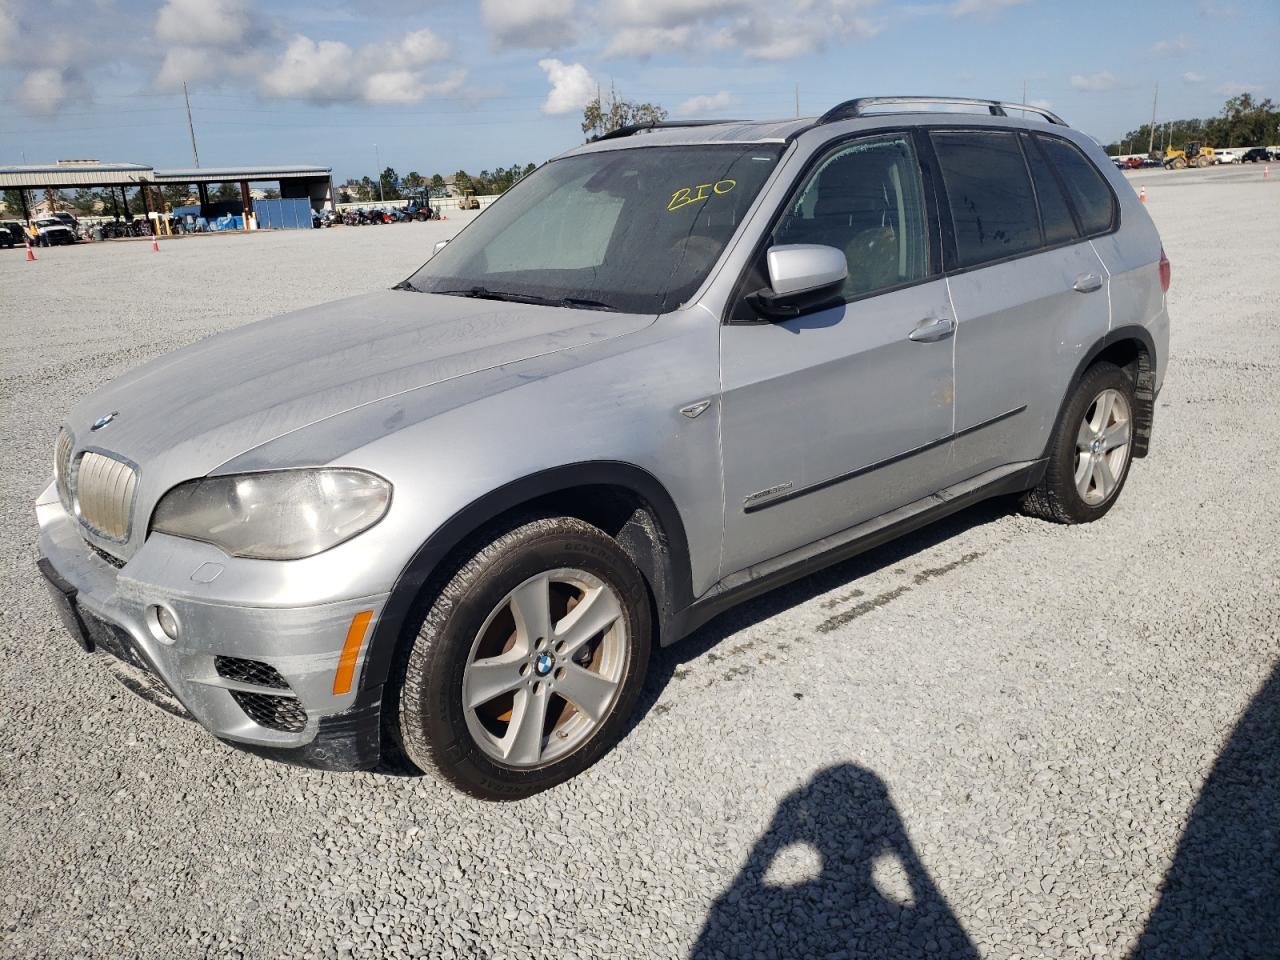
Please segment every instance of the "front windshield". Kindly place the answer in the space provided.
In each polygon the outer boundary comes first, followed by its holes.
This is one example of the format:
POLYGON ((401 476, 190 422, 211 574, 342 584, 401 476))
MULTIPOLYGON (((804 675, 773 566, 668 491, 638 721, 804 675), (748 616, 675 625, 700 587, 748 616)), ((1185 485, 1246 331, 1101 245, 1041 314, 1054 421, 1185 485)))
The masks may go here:
POLYGON ((659 313, 678 307, 697 290, 721 254, 783 152, 780 144, 710 144, 693 146, 649 147, 574 155, 545 165, 524 179, 409 279, 409 287, 424 292, 518 300, 639 313, 659 313))

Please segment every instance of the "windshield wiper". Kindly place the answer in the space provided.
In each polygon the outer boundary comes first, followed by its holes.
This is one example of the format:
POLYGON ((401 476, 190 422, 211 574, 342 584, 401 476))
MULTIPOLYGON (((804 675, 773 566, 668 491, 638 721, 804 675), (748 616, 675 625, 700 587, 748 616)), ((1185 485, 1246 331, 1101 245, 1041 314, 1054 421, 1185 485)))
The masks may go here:
POLYGON ((532 294, 491 290, 483 286, 477 285, 466 289, 433 291, 439 294, 500 301, 585 309, 617 310, 613 305, 602 301, 587 298, 569 297, 549 297, 532 294))

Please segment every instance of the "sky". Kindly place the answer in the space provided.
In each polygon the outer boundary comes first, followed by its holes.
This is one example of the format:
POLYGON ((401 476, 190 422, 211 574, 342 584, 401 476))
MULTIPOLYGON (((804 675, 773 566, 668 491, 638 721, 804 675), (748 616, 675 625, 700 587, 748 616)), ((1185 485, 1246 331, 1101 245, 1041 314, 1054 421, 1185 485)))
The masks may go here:
POLYGON ((1275 0, 1193 0, 1189 2, 997 0, 896 3, 885 0, 257 0, 0 0, 0 165, 74 159, 139 162, 161 167, 193 165, 181 87, 187 81, 201 165, 311 163, 332 166, 339 181, 388 166, 427 175, 543 161, 581 142, 581 106, 598 92, 663 105, 674 118, 795 116, 816 114, 852 96, 921 93, 1006 99, 1046 106, 1105 143, 1149 120, 1157 83, 1161 120, 1214 115, 1228 97, 1243 91, 1280 100, 1280 3, 1275 0))

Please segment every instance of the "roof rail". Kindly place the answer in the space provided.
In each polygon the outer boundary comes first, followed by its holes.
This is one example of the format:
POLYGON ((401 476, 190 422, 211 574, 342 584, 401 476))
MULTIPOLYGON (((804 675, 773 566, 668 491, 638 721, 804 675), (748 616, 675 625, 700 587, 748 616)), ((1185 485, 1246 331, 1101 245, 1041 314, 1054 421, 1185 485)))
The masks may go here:
POLYGON ((992 116, 1006 116, 1009 109, 1037 114, 1054 124, 1067 126, 1065 121, 1047 109, 1026 104, 984 99, 929 96, 890 96, 886 97, 863 97, 845 101, 830 109, 818 119, 817 125, 872 115, 864 108, 887 104, 936 104, 977 106, 986 107, 992 116))
POLYGON ((636 133, 656 129, 692 127, 739 122, 743 121, 724 119, 706 119, 698 120, 656 121, 633 124, 620 127, 612 131, 592 137, 588 142, 591 143, 630 136, 636 133))

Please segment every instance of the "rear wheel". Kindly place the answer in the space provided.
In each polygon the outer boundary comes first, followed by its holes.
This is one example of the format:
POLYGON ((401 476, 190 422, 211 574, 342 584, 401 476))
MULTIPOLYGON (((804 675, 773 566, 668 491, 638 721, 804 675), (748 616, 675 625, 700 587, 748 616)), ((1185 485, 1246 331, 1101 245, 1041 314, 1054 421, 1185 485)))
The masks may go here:
POLYGON ((642 684, 649 656, 651 627, 647 589, 637 569, 615 541, 593 526, 571 517, 530 520, 489 539, 450 577, 427 612, 405 660, 399 686, 398 738, 406 757, 421 770, 434 773, 468 793, 486 799, 519 799, 569 779, 595 762, 621 736, 642 684))
POLYGON ((1135 402, 1133 382, 1124 371, 1112 364, 1103 362, 1090 368, 1072 394, 1061 416, 1050 445, 1049 461, 1041 484, 1024 495, 1021 505, 1024 512, 1053 522, 1073 524, 1089 522, 1100 518, 1112 508, 1126 480, 1131 462, 1135 402))

